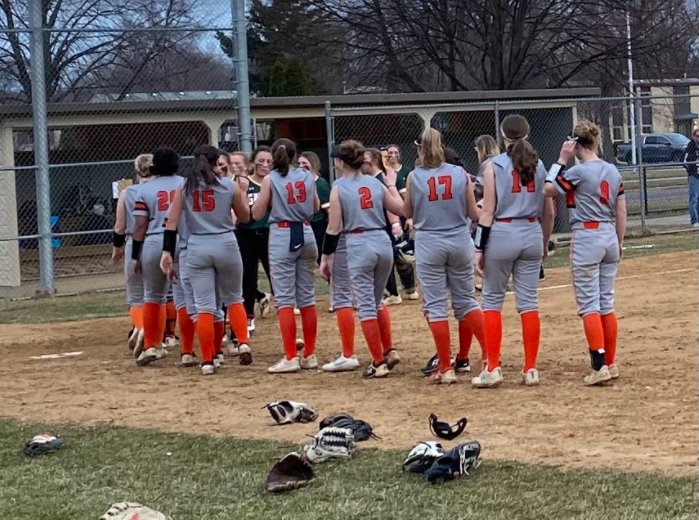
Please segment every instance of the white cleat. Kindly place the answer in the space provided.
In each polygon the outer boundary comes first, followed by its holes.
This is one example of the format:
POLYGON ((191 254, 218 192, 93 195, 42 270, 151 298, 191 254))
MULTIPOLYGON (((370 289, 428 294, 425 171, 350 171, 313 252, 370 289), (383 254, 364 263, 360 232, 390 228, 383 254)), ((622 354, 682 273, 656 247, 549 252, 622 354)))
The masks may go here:
POLYGON ((229 343, 227 348, 227 352, 229 356, 239 356, 240 354, 239 345, 235 343, 229 343))
POLYGON ((156 359, 159 360, 164 358, 168 355, 168 351, 163 347, 156 347, 156 359))
POLYGON ((265 293, 265 296, 258 302, 260 311, 260 314, 263 319, 267 317, 269 313, 271 305, 272 295, 271 293, 265 293))
POLYGON ((362 373, 362 377, 366 379, 379 378, 383 378, 389 376, 390 372, 386 363, 382 363, 378 366, 375 366, 373 362, 367 366, 362 373))
POLYGON ((531 369, 526 372, 521 372, 518 376, 518 383, 522 385, 529 386, 538 386, 540 383, 539 374, 537 369, 531 369))
POLYGON ((472 379, 472 385, 477 388, 493 388, 499 386, 503 382, 503 378, 501 368, 497 367, 491 372, 485 369, 477 376, 472 379))
POLYGON ((399 305, 402 304, 402 299, 400 295, 396 295, 396 296, 389 295, 388 297, 384 298, 383 303, 387 306, 399 305))
POLYGON ((596 386, 601 385, 612 380, 612 377, 608 368, 605 364, 599 371, 592 370, 591 374, 584 378, 584 382, 586 386, 596 386))
POLYGON ((190 354, 183 354, 181 357, 181 362, 182 366, 186 367, 190 367, 195 366, 199 364, 199 361, 194 355, 190 354))
POLYGON ((248 333, 249 337, 253 335, 256 329, 255 323, 255 319, 253 318, 248 318, 247 323, 248 333))
POLYGON ((300 309, 296 307, 295 307, 293 311, 294 315, 299 316, 301 313, 300 309))
POLYGON ((176 348, 180 345, 176 337, 172 336, 167 336, 164 341, 163 343, 163 347, 168 349, 172 348, 176 348))
POLYGON ((204 376, 210 375, 214 375, 216 371, 215 365, 213 364, 205 364, 201 366, 201 371, 204 376))
POLYGON ((138 366, 145 366, 152 363, 158 359, 157 354, 157 350, 154 346, 149 348, 141 351, 140 355, 136 358, 136 362, 138 366))
MULTIPOLYGON (((212 360, 214 368, 217 369, 218 369, 221 367, 221 363, 217 356, 214 356, 213 360, 212 360)), ((207 365, 202 365, 205 366, 207 365)))
POLYGON ((129 336, 128 341, 128 346, 129 350, 133 351, 136 347, 140 331, 139 329, 134 328, 129 336))
POLYGON ((457 379, 456 374, 454 369, 450 369, 443 373, 438 370, 431 375, 429 379, 431 384, 453 384, 457 383, 457 379))
POLYGON ((276 374, 277 373, 292 373, 299 372, 301 369, 299 358, 295 357, 289 360, 284 357, 276 364, 268 368, 268 373, 276 374))
POLYGON ((226 348, 226 347, 228 343, 228 337, 225 333, 222 339, 221 346, 222 349, 226 348))
POLYGON ((318 368, 318 364, 317 359, 315 355, 311 355, 307 357, 302 357, 299 362, 301 368, 305 370, 312 370, 318 368))
POLYGON ((139 357, 143 351, 144 347, 144 332, 142 328, 138 334, 136 340, 135 346, 133 350, 133 354, 135 359, 139 357))
POLYGON ((620 376, 618 367, 615 363, 613 364, 608 365, 608 370, 612 379, 618 379, 620 376))
POLYGON ((418 300, 420 297, 419 291, 415 290, 413 292, 407 293, 406 298, 406 299, 411 301, 418 300))
POLYGON ((248 344, 243 343, 239 345, 238 349, 239 353, 239 361, 240 365, 247 366, 252 364, 253 360, 251 350, 248 344))
POLYGON ((360 364, 356 355, 347 358, 341 355, 333 361, 322 366, 322 370, 326 372, 342 372, 353 371, 359 368, 360 364))
POLYGON ((223 365, 225 362, 225 358, 223 353, 220 353, 215 355, 215 360, 216 358, 219 362, 219 365, 223 365))

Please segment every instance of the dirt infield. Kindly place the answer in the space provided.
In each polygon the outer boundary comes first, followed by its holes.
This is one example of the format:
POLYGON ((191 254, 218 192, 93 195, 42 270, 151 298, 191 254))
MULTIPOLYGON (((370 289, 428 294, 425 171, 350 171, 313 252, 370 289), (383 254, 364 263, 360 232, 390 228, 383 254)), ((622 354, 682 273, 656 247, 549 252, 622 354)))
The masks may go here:
MULTIPOLYGON (((474 390, 463 376, 460 384, 449 387, 430 387, 417 370, 433 352, 432 340, 419 311, 419 302, 391 308, 395 343, 405 360, 388 380, 363 381, 358 374, 305 373, 287 376, 269 376, 264 370, 282 355, 275 319, 260 320, 253 344, 255 364, 245 369, 231 362, 216 377, 202 378, 197 369, 180 368, 176 354, 150 367, 136 368, 125 346, 127 319, 107 319, 49 325, 0 325, 3 362, 0 371, 0 414, 25 420, 109 423, 145 428, 303 442, 318 425, 275 427, 262 405, 276 399, 304 400, 323 414, 342 408, 372 423, 381 439, 371 444, 379 448, 405 448, 429 436, 426 417, 432 412, 449 421, 468 416, 467 437, 482 441, 485 457, 578 467, 603 467, 624 470, 650 470, 676 476, 697 473, 697 322, 698 304, 697 255, 694 251, 623 261, 617 286, 617 308, 620 328, 619 361, 622 378, 612 387, 588 389, 580 383, 589 366, 581 322, 576 316, 568 269, 551 270, 541 292, 542 338, 539 364, 543 385, 534 389, 519 387, 513 382, 522 362, 519 320, 514 312, 512 297, 508 297, 504 318, 503 368, 507 384, 496 390, 474 390), (78 351, 83 353, 73 358, 32 360, 30 356, 78 351)), ((341 349, 333 315, 326 314, 327 301, 320 301, 319 359, 329 360, 341 349)), ((370 358, 361 339, 357 350, 363 360, 370 358)), ((476 343, 471 361, 481 357, 476 343)))

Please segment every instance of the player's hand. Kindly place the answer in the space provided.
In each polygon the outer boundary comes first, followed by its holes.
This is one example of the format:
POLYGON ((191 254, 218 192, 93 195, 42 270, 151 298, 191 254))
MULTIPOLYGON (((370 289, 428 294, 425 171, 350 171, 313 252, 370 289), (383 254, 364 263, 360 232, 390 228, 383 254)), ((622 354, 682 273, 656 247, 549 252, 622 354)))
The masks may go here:
POLYGON ((249 179, 247 175, 243 176, 238 176, 237 179, 237 183, 240 188, 244 191, 247 192, 249 185, 249 179))
POLYGON ((543 252, 543 260, 545 260, 548 256, 548 243, 545 239, 544 243, 543 252))
POLYGON ((409 219, 407 219, 405 223, 405 232, 409 233, 412 231, 413 227, 413 219, 411 218, 409 219))
POLYGON ((482 251, 476 251, 476 254, 474 260, 474 269, 477 275, 478 274, 481 278, 483 277, 484 261, 484 255, 482 251))
POLYGON ((622 241, 620 242, 619 243, 619 260, 620 262, 623 258, 623 252, 624 250, 623 245, 623 241, 622 241))
POLYGON ((563 143, 559 156, 558 163, 565 165, 573 159, 575 158, 575 150, 577 143, 573 141, 568 140, 563 143))
POLYGON ((134 273, 139 276, 142 276, 143 271, 142 270, 142 265, 141 261, 137 260, 132 260, 132 264, 134 273))
POLYGON ((119 248, 113 247, 112 254, 112 259, 114 267, 117 267, 122 260, 123 262, 124 256, 124 248, 119 248))
POLYGON ((160 265, 161 270, 166 276, 170 277, 172 270, 173 261, 172 257, 170 253, 166 251, 164 251, 161 256, 160 265))
POLYGON ((393 236, 396 241, 396 242, 400 242, 403 238, 403 233, 404 235, 403 229, 399 222, 397 222, 392 225, 391 231, 393 236))
POLYGON ((332 274, 332 257, 328 255, 322 255, 321 259, 320 270, 321 275, 325 280, 329 282, 332 274))
POLYGON ((389 186, 395 186, 396 184, 397 179, 397 175, 396 171, 392 168, 387 166, 385 176, 386 185, 389 186))

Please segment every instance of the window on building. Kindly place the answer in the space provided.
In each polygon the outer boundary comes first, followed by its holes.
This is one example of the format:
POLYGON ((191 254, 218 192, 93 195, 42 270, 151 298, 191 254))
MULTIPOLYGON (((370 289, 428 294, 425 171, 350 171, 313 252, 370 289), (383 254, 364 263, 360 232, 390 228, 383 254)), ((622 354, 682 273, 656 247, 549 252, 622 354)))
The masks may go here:
POLYGON ((653 111, 651 95, 651 87, 643 86, 645 87, 641 87, 639 95, 641 99, 641 110, 642 128, 641 130, 643 134, 649 134, 653 132, 653 111))
POLYGON ((691 102, 689 85, 681 85, 673 87, 674 100, 674 113, 675 117, 685 116, 691 112, 691 102))

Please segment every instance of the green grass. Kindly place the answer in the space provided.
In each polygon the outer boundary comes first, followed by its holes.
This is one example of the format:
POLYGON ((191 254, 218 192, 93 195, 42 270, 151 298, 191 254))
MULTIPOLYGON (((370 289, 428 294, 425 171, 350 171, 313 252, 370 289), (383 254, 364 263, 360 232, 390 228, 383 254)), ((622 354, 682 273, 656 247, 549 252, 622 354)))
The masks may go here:
POLYGON ((30 425, 0 418, 0 518, 19 520, 97 519, 113 501, 138 501, 167 513, 175 520, 260 519, 365 519, 572 520, 603 519, 618 520, 665 520, 697 518, 696 479, 601 471, 581 471, 486 460, 490 454, 485 446, 485 462, 467 478, 441 486, 431 486, 418 476, 401 473, 402 452, 377 452, 361 447, 353 460, 318 465, 315 481, 305 489, 275 497, 265 491, 263 483, 274 461, 294 447, 275 443, 102 427, 89 428, 71 425, 30 425), (60 452, 32 459, 25 458, 20 448, 35 434, 43 431, 62 433, 67 445, 60 452))
MULTIPOLYGON (((125 314, 125 297, 123 291, 103 293, 86 293, 78 296, 14 301, 0 301, 0 324, 21 323, 45 323, 73 321, 95 318, 122 316, 125 314)), ((624 253, 624 259, 697 249, 697 236, 693 234, 679 234, 633 239, 627 239, 625 246, 653 245, 653 249, 627 249, 624 253)), ((545 268, 565 267, 569 262, 569 248, 559 247, 555 255, 546 260, 545 268)), ((316 279, 316 290, 319 296, 328 295, 328 285, 323 279, 316 279)), ((261 274, 259 281, 261 291, 269 291, 269 286, 265 276, 261 274)))

